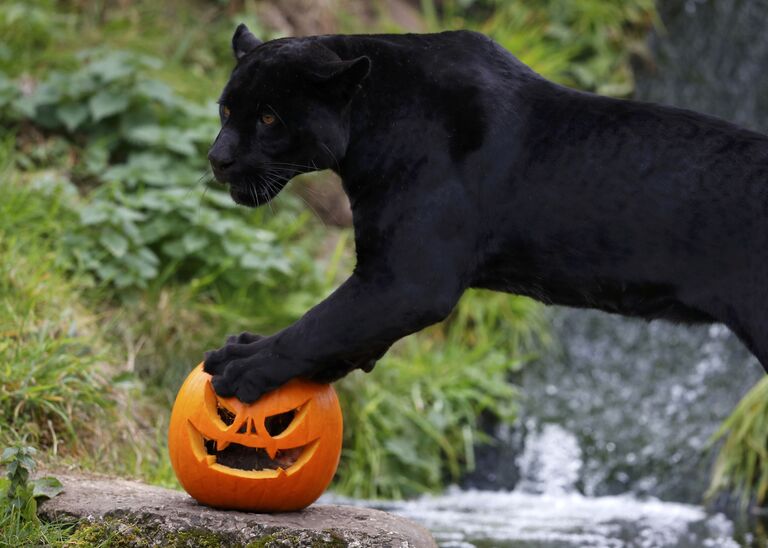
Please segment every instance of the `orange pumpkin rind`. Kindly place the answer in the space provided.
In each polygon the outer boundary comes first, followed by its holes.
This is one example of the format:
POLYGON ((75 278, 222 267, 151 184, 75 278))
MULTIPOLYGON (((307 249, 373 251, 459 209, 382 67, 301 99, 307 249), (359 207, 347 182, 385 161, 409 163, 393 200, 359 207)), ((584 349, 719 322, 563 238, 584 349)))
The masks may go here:
POLYGON ((337 396, 331 385, 295 379, 278 389, 268 393, 252 404, 245 404, 235 398, 219 398, 212 389, 211 378, 200 365, 191 372, 180 389, 173 407, 169 429, 169 451, 173 468, 184 489, 200 503, 219 508, 266 512, 293 511, 306 507, 319 497, 331 481, 338 465, 342 439, 342 416, 337 396))

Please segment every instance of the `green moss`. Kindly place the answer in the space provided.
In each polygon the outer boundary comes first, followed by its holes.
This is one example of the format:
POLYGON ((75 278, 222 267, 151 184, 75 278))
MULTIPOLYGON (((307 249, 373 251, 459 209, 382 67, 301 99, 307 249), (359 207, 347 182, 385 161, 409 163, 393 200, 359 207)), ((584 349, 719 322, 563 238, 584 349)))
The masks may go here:
POLYGON ((190 546, 204 548, 219 548, 228 544, 228 541, 224 539, 222 535, 210 532, 205 530, 197 529, 193 530, 178 532, 174 537, 173 542, 167 545, 175 547, 190 546))
POLYGON ((331 531, 323 531, 322 535, 316 536, 312 534, 305 536, 282 532, 272 533, 250 542, 246 548, 275 548, 289 546, 297 547, 310 546, 313 548, 346 548, 349 544, 342 538, 331 531))
POLYGON ((246 548, 267 548, 270 542, 278 540, 274 534, 270 534, 250 542, 246 546, 246 548))
POLYGON ((213 532, 202 529, 192 529, 173 532, 163 531, 155 524, 136 523, 133 519, 121 518, 111 518, 98 522, 82 521, 68 541, 67 546, 78 547, 139 548, 154 546, 161 546, 171 548, 222 548, 240 544, 233 535, 213 532))
POLYGON ((330 539, 319 541, 312 544, 313 548, 346 548, 348 544, 345 539, 336 534, 335 532, 327 530, 323 532, 328 535, 330 539))
POLYGON ((139 546, 143 545, 135 543, 138 539, 136 534, 135 527, 130 530, 125 530, 120 531, 113 521, 108 521, 95 523, 85 522, 78 526, 73 534, 68 541, 69 546, 77 547, 100 546, 116 548, 139 546))

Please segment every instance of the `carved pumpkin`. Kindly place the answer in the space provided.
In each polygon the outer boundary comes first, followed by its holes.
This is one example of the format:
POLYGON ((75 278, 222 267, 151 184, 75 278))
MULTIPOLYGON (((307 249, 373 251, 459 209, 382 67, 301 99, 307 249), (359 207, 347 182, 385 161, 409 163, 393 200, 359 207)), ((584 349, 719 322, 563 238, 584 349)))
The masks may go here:
POLYGON ((295 379, 278 389, 268 393, 252 404, 245 404, 234 398, 219 398, 212 389, 211 376, 203 371, 201 364, 189 375, 179 391, 172 412, 169 430, 169 451, 173 468, 184 489, 200 503, 221 508, 269 512, 298 510, 314 502, 329 484, 338 465, 342 440, 342 417, 336 393, 330 385, 295 379))

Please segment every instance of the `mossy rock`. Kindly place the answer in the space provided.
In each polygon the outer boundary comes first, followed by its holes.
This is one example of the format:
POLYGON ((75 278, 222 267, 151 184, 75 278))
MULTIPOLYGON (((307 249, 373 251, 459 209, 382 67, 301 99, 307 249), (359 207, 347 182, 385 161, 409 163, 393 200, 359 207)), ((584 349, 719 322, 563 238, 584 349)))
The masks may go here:
POLYGON ((321 548, 340 548, 351 546, 358 548, 387 547, 432 548, 436 545, 430 534, 423 528, 403 518, 376 510, 340 505, 313 505, 303 511, 283 514, 261 514, 216 510, 202 506, 183 493, 125 480, 79 476, 58 476, 64 485, 64 493, 40 505, 39 514, 43 520, 76 522, 75 529, 65 545, 72 547, 102 546, 111 548, 180 547, 222 548, 229 547, 269 548, 298 547, 321 548))
POLYGON ((217 533, 202 529, 194 529, 175 531, 164 531, 156 524, 142 524, 125 518, 106 518, 98 521, 83 520, 76 527, 75 531, 64 545, 68 547, 79 547, 106 546, 112 548, 137 548, 162 546, 172 548, 222 548, 230 546, 236 546, 240 544, 234 535, 217 533))

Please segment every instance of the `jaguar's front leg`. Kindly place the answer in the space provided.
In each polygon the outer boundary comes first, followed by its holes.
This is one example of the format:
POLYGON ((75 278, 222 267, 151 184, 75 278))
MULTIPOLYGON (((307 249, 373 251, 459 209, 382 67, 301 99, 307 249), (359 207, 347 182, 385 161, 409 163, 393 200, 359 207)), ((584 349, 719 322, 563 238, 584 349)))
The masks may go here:
POLYGON ((313 308, 295 323, 277 334, 256 341, 229 344, 207 356, 204 368, 214 376, 214 387, 221 396, 236 396, 246 403, 298 376, 327 381, 334 380, 357 368, 369 370, 395 341, 443 319, 449 314, 471 279, 474 266, 479 221, 471 202, 464 193, 461 181, 449 178, 426 178, 411 182, 408 203, 401 199, 399 185, 355 201, 355 241, 358 262, 354 274, 326 299, 313 308))
POLYGON ((456 283, 442 288, 436 285, 426 286, 404 280, 387 283, 363 278, 356 274, 351 277, 330 296, 311 310, 297 322, 279 333, 250 343, 229 343, 219 350, 208 354, 205 363, 205 370, 214 375, 213 384, 219 396, 236 396, 244 402, 254 401, 263 393, 278 387, 294 377, 307 377, 325 381, 335 380, 356 368, 370 367, 396 340, 441 320, 447 316, 462 292, 456 283))

